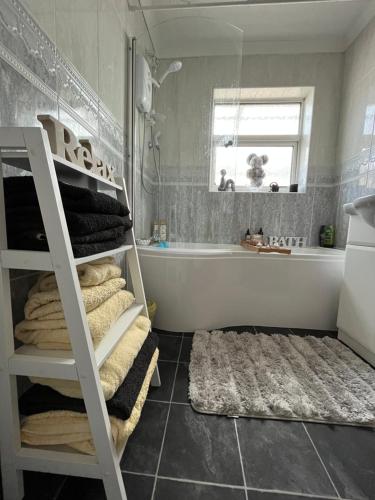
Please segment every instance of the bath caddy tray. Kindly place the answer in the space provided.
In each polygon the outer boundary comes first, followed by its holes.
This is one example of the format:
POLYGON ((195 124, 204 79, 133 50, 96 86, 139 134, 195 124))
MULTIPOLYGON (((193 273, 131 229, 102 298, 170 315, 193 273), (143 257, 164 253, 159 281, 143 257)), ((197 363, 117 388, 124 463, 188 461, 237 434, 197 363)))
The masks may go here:
MULTIPOLYGON (((3 182, 3 168, 0 169, 0 390, 2 401, 0 416, 0 441, 3 500, 21 500, 24 496, 22 471, 29 470, 50 473, 97 478, 103 481, 107 500, 127 500, 120 465, 122 453, 117 453, 112 437, 109 417, 99 377, 99 369, 121 339, 128 328, 139 314, 148 315, 146 302, 133 229, 128 232, 127 243, 119 248, 92 256, 74 259, 57 179, 64 179, 73 184, 85 184, 98 190, 102 184, 116 192, 117 199, 129 207, 125 181, 121 176, 114 183, 106 180, 53 155, 51 151, 46 131, 38 127, 30 128, 15 127, 11 128, 0 128, 0 167, 9 164, 32 173, 49 245, 49 252, 9 250, 7 246, 3 182), (21 443, 16 375, 58 378, 80 382, 96 455, 91 456, 58 447, 29 447, 21 443), (55 272, 72 346, 72 351, 43 351, 31 346, 24 346, 15 350, 13 334, 12 303, 9 274, 9 269, 50 270, 55 272), (76 266, 93 259, 120 253, 125 254, 136 303, 123 314, 94 351, 79 284, 76 266)), ((159 371, 156 367, 150 384, 160 386, 159 371)))
POLYGON ((245 240, 241 240, 240 245, 241 243, 241 246, 250 251, 252 251, 258 253, 277 253, 281 254, 290 255, 291 253, 291 249, 279 247, 271 246, 256 246, 252 244, 245 240))

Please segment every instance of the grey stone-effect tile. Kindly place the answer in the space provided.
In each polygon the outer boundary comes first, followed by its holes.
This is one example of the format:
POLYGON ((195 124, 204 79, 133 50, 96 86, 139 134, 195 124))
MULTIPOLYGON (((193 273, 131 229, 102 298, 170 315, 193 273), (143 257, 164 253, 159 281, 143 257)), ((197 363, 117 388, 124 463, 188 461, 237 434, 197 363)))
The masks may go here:
POLYGON ((183 362, 190 362, 190 355, 192 347, 192 338, 191 338, 188 337, 183 339, 181 351, 180 356, 180 361, 183 362))
POLYGON ((189 392, 189 367, 188 363, 179 363, 177 371, 174 390, 172 400, 174 402, 185 403, 189 402, 188 390, 189 392))
POLYGON ((57 117, 57 99, 49 97, 36 88, 27 80, 6 63, 0 59, 0 79, 1 83, 0 102, 0 122, 1 126, 41 126, 41 124, 37 119, 37 114, 49 114, 57 117))
POLYGON ((123 473, 123 478, 127 496, 127 500, 151 500, 152 491, 153 489, 154 479, 153 477, 145 476, 123 473))
POLYGON ((359 500, 373 500, 375 497, 375 431, 370 429, 346 426, 333 426, 314 424, 306 424, 306 427, 319 453, 322 458, 333 481, 342 497, 359 500))
POLYGON ((1 12, 3 21, 0 25, 0 39, 7 49, 30 71, 36 75, 47 85, 54 90, 56 89, 55 56, 55 46, 29 14, 19 2, 12 2, 9 0, 1 0, 1 12))
POLYGON ((155 474, 156 470, 168 411, 168 404, 146 401, 143 409, 141 418, 136 428, 130 437, 124 452, 121 462, 121 469, 125 471, 155 474))
POLYGON ((163 449, 159 471, 160 476, 237 485, 243 486, 242 473, 233 420, 228 418, 211 415, 205 415, 194 412, 190 406, 182 405, 172 405, 163 449))
POLYGON ((248 496, 248 500, 306 500, 307 498, 310 500, 323 500, 326 498, 331 500, 332 497, 326 497, 318 496, 320 497, 310 496, 306 497, 306 496, 295 495, 291 495, 277 492, 278 493, 267 492, 255 491, 248 489, 247 492, 248 496))
POLYGON ((217 486, 189 483, 164 479, 158 479, 156 487, 155 500, 175 500, 180 499, 189 500, 187 499, 196 500, 245 500, 245 494, 243 490, 239 489, 217 486))
POLYGON ((169 402, 171 398, 174 380, 176 372, 177 367, 176 363, 166 362, 160 361, 158 364, 160 376, 163 384, 159 387, 150 387, 148 395, 148 399, 151 400, 162 401, 169 402))
POLYGON ((335 224, 337 206, 339 191, 337 185, 332 187, 316 187, 314 192, 313 215, 311 229, 311 235, 310 246, 319 246, 319 236, 320 226, 324 225, 335 224))
POLYGON ((159 352, 159 361, 177 361, 179 355, 182 338, 177 336, 175 337, 171 335, 159 335, 159 346, 158 344, 159 352))
POLYGON ((47 500, 56 499, 63 488, 67 478, 62 475, 43 473, 38 472, 24 471, 24 487, 25 495, 24 500, 47 500))
POLYGON ((309 238, 311 228, 313 197, 314 188, 308 188, 308 192, 304 193, 284 193, 280 196, 281 200, 280 226, 279 235, 284 236, 299 236, 309 238))
POLYGON ((251 216, 250 229, 252 233, 262 228, 265 236, 274 235, 280 235, 281 207, 281 202, 284 195, 280 193, 254 193, 252 197, 251 216))
POLYGON ((301 423, 291 422, 240 418, 237 424, 247 486, 252 488, 281 490, 286 492, 305 493, 319 495, 335 495, 335 491, 301 423))
MULTIPOLYGON (((79 498, 81 500, 107 500, 102 480, 74 477, 70 477, 64 486, 61 493, 56 500, 74 500, 79 498)), ((127 500, 151 500, 154 478, 152 477, 122 473, 123 479, 127 497, 127 500)), ((52 497, 48 497, 48 500, 52 500, 52 497)), ((42 499, 43 497, 34 497, 42 499)))

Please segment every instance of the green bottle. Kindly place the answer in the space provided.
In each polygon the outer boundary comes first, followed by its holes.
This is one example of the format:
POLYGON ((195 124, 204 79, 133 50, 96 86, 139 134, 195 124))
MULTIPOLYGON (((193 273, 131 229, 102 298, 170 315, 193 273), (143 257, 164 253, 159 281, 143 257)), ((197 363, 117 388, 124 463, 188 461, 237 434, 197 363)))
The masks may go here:
POLYGON ((321 226, 319 235, 320 239, 320 246, 322 247, 329 248, 333 248, 335 243, 335 226, 333 225, 323 225, 325 226, 321 226))

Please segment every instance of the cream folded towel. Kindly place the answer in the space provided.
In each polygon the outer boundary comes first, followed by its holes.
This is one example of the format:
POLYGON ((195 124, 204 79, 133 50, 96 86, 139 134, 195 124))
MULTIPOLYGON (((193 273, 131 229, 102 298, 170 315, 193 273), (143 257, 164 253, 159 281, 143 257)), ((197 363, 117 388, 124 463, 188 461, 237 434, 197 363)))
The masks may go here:
MULTIPOLYGON (((100 369, 99 373, 105 399, 107 400, 111 399, 126 377, 147 336, 151 326, 150 320, 144 316, 139 316, 128 329, 123 336, 112 353, 107 359, 100 369)), ((66 396, 74 398, 82 398, 82 394, 79 382, 75 381, 34 377, 30 377, 31 382, 46 385, 66 396)))
MULTIPOLYGON (((24 309, 25 319, 30 320, 41 320, 64 319, 64 312, 58 288, 48 291, 35 293, 30 296, 25 305, 24 309)), ((124 287, 126 283, 123 278, 113 278, 99 285, 92 286, 81 288, 82 297, 86 312, 91 311, 104 302, 124 287)))
MULTIPOLYGON (((67 445, 81 452, 95 456, 95 449, 91 435, 87 414, 83 414, 69 411, 51 411, 49 412, 41 413, 26 417, 21 424, 21 441, 27 444, 36 446, 57 445, 67 445)), ((157 363, 159 351, 156 349, 149 366, 141 389, 136 402, 129 419, 125 421, 111 416, 110 417, 112 435, 117 451, 120 452, 124 447, 129 437, 134 430, 139 420, 144 403, 146 399, 151 379, 157 363)))
MULTIPOLYGON (((15 330, 15 337, 22 342, 26 344, 33 344, 42 349, 54 349, 71 350, 70 338, 66 323, 64 319, 57 319, 53 320, 25 320, 16 325, 15 330)), ((135 299, 132 293, 124 290, 120 290, 100 305, 91 311, 87 313, 87 319, 94 346, 96 347, 109 329, 117 320, 122 314, 126 310, 132 305, 135 299)), ((73 336, 82 332, 71 332, 73 336)))
MULTIPOLYGON (((115 263, 115 259, 112 257, 106 257, 89 263, 83 264, 77 266, 77 271, 81 287, 98 285, 113 278, 117 278, 121 277, 121 268, 115 263)), ((29 291, 29 297, 35 293, 57 289, 57 284, 55 274, 54 272, 45 272, 40 275, 36 283, 29 291)))

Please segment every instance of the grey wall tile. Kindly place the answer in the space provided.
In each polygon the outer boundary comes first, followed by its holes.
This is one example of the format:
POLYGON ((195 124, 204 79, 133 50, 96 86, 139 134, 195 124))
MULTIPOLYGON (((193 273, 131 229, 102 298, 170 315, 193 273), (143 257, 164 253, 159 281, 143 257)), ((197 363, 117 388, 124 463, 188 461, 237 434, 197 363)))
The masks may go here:
POLYGON ((319 246, 319 231, 321 225, 335 224, 336 220, 336 212, 337 208, 339 191, 338 187, 333 186, 331 187, 316 187, 314 193, 313 213, 310 237, 310 246, 319 246))
POLYGON ((314 195, 314 189, 308 188, 308 193, 286 193, 281 195, 280 229, 278 234, 282 236, 299 236, 309 238, 310 236, 313 207, 314 195))
POLYGON ((281 205, 284 194, 278 193, 257 193, 252 196, 251 217, 250 228, 252 232, 258 231, 261 226, 266 236, 273 235, 280 235, 281 211, 281 205))
POLYGON ((49 114, 57 116, 57 99, 48 96, 38 89, 33 86, 26 78, 21 75, 5 62, 0 59, 0 79, 1 83, 0 102, 0 126, 41 126, 41 124, 37 119, 37 114, 49 114))

